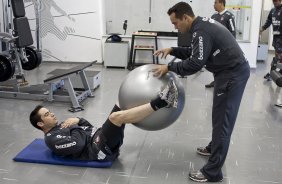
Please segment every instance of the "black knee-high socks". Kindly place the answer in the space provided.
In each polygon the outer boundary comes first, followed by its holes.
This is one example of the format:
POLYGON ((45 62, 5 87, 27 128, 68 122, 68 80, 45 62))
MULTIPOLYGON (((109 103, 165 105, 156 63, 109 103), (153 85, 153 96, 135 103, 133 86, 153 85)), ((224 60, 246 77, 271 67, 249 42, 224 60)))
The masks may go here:
POLYGON ((157 110, 167 106, 169 104, 164 100, 162 100, 158 95, 158 97, 150 102, 151 106, 154 110, 154 111, 158 111, 157 110))

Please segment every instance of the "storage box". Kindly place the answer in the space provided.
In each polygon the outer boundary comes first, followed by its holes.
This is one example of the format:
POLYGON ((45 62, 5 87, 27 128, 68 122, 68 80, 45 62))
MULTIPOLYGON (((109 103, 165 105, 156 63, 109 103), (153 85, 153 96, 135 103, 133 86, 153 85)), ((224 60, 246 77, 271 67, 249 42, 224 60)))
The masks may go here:
POLYGON ((117 42, 111 42, 107 41, 104 45, 104 66, 109 67, 122 67, 126 68, 127 67, 129 52, 129 44, 127 41, 117 42))

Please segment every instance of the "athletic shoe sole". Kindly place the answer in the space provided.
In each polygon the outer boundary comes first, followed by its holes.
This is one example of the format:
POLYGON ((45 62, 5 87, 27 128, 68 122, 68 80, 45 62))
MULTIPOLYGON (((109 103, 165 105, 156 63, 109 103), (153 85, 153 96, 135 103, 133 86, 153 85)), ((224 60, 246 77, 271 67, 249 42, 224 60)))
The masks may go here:
POLYGON ((205 156, 210 156, 212 154, 210 153, 204 153, 198 150, 197 149, 197 153, 200 155, 205 156))
POLYGON ((199 182, 203 182, 201 183, 206 182, 209 180, 205 179, 206 180, 195 179, 194 177, 190 176, 189 177, 192 181, 199 182))

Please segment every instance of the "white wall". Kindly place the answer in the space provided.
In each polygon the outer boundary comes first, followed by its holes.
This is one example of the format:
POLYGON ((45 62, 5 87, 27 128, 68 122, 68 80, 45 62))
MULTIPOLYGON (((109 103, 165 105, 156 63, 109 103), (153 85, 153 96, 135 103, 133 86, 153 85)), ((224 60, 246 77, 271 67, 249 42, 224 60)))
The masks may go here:
MULTIPOLYGON (((3 21, 2 23, 3 17, 3 12, 2 14, 3 10, 2 3, 0 3, 0 21, 1 19, 0 24, 0 32, 4 32, 3 27, 3 21)), ((2 50, 2 42, 0 45, 0 53, 2 50)))
MULTIPOLYGON (((173 25, 169 21, 167 13, 168 9, 180 1, 181 0, 104 0, 106 8, 105 9, 105 16, 107 28, 107 34, 112 33, 117 33, 124 34, 122 27, 124 20, 128 20, 127 34, 130 35, 134 32, 140 30, 167 31, 176 31, 173 25), (151 15, 151 19, 151 23, 149 23, 149 16, 151 15), (150 1, 151 3, 151 14, 150 13, 150 1)), ((205 0, 204 4, 199 0, 189 0, 188 2, 192 7, 195 13, 200 16, 205 16, 210 17, 214 12, 213 3, 214 5, 214 0, 205 0)))
MULTIPOLYGON (((53 2, 53 4, 47 5, 43 8, 53 16, 68 14, 80 14, 81 15, 75 15, 55 17, 51 20, 51 25, 43 25, 45 30, 42 36, 42 40, 44 60, 51 61, 65 61, 86 62, 94 60, 98 60, 98 62, 102 62, 102 48, 101 39, 103 34, 105 34, 106 25, 105 16, 105 9, 106 9, 104 0, 99 0, 95 1, 89 0, 83 0, 83 3, 78 3, 74 0, 42 0, 42 2, 53 2), (54 28, 59 29, 55 35, 54 28), (94 13, 82 14, 87 12, 96 12, 94 13)), ((250 43, 244 43, 240 42, 239 44, 245 53, 252 69, 256 67, 256 61, 259 32, 260 18, 261 16, 262 0, 252 0, 252 7, 251 34, 250 43)), ((166 46, 166 39, 162 39, 159 43, 159 48, 166 46)), ((27 10, 27 15, 29 11, 33 11, 33 9, 31 8, 27 10)), ((168 17, 165 17, 165 18, 169 24, 168 17)), ((27 1, 34 1, 32 0, 24 0, 27 1)))
MULTIPOLYGON (((250 41, 248 42, 240 42, 239 40, 239 44, 243 51, 244 51, 245 55, 248 60, 251 67, 252 68, 256 68, 256 63, 258 43, 259 33, 260 21, 262 5, 262 0, 253 0, 252 3, 252 14, 250 30, 250 41)), ((160 48, 171 47, 172 45, 176 45, 177 41, 173 39, 169 39, 162 38, 158 39, 159 47, 160 48)), ((151 59, 150 55, 147 52, 147 56, 146 54, 139 53, 137 56, 137 60, 141 60, 150 61, 151 59)), ((162 63, 167 63, 171 58, 168 59, 159 61, 162 63)), ((168 17, 166 17, 168 22, 170 22, 169 21, 168 17)))
POLYGON ((259 33, 260 23, 262 4, 262 0, 253 0, 252 5, 252 14, 251 27, 250 33, 251 33, 250 37, 250 41, 249 43, 239 42, 240 47, 241 47, 245 54, 248 60, 251 67, 252 68, 256 68, 256 64, 257 60, 256 61, 258 44, 259 33))
POLYGON ((273 6, 273 2, 268 0, 264 0, 263 4, 264 2, 263 6, 264 10, 266 10, 270 11, 273 6))
MULTIPOLYGON (((101 52, 101 38, 104 31, 103 22, 102 0, 84 0, 80 2, 73 0, 41 0, 41 34, 42 44, 43 60, 46 61, 89 62, 95 60, 102 61, 101 52)), ((31 6, 26 9, 27 15, 34 15, 34 10, 31 6)), ((37 0, 25 0, 26 3, 33 3, 37 0)), ((34 30, 34 22, 30 21, 31 27, 34 30)), ((30 16, 29 18, 35 18, 30 16)))
MULTIPOLYGON (((274 50, 274 47, 272 46, 273 38, 273 33, 272 26, 269 27, 269 31, 268 44, 269 50, 274 50)), ((272 1, 264 0, 263 10, 266 11, 270 11, 274 6, 273 7, 273 3, 272 1)), ((264 21, 263 24, 265 23, 264 21)))

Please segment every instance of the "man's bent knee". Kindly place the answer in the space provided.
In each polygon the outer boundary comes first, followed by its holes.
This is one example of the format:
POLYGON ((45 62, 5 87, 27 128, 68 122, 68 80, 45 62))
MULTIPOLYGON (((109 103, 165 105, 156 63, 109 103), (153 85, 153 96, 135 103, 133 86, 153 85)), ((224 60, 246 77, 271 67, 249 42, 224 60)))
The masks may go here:
POLYGON ((119 110, 118 112, 114 112, 111 114, 110 114, 109 118, 110 122, 111 122, 117 126, 119 126, 120 127, 123 123, 122 118, 122 116, 119 110))

